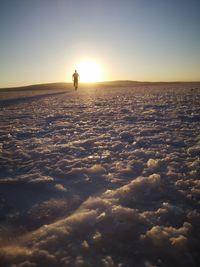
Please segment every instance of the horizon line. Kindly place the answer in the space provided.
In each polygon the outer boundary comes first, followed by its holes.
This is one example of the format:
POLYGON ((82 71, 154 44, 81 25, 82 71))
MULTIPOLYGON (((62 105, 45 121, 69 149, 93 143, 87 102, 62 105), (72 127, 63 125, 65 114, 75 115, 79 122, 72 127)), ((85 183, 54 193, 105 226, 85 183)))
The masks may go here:
MULTIPOLYGON (((106 81, 88 82, 81 82, 80 80, 79 84, 86 85, 100 84, 107 83, 156 83, 154 84, 162 83, 166 84, 177 83, 200 83, 200 80, 190 81, 184 81, 179 80, 171 81, 144 81, 126 80, 106 80, 106 81)), ((40 83, 30 84, 22 85, 12 86, 4 87, 0 87, 0 91, 2 89, 6 89, 19 88, 35 86, 50 85, 63 84, 61 85, 67 84, 65 85, 73 84, 73 82, 70 82, 58 81, 56 82, 48 82, 40 83)))

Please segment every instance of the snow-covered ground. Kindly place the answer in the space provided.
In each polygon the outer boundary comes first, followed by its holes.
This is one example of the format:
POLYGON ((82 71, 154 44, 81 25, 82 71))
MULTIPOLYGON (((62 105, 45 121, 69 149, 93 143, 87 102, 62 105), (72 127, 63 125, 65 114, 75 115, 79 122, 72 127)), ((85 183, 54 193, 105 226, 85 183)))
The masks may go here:
POLYGON ((16 267, 54 266, 85 267, 101 267, 200 266, 200 179, 200 84, 140 84, 132 86, 101 86, 80 88, 77 92, 70 88, 45 91, 39 90, 0 92, 1 117, 0 136, 0 265, 16 267))

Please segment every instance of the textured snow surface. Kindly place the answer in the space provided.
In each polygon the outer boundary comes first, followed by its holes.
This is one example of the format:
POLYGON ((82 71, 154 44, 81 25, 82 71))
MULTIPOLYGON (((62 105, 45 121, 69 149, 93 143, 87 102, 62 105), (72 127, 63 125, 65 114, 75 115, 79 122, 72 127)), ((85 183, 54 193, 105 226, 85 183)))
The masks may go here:
POLYGON ((200 266, 200 137, 200 85, 180 84, 165 84, 128 87, 112 87, 80 88, 76 93, 71 89, 39 93, 35 91, 1 92, 0 163, 0 266, 25 267, 67 266, 72 267, 107 267, 200 266))

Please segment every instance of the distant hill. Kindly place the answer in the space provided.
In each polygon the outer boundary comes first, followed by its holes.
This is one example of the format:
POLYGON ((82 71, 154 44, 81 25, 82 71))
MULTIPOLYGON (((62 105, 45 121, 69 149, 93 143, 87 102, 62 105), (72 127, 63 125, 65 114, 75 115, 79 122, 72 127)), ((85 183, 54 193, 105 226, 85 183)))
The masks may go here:
POLYGON ((38 84, 25 86, 17 87, 0 88, 1 93, 3 91, 16 91, 33 90, 49 90, 64 89, 68 88, 72 86, 71 83, 47 83, 45 84, 38 84))
MULTIPOLYGON (((114 81, 109 81, 93 83, 81 83, 80 81, 80 86, 83 87, 99 87, 103 86, 114 87, 125 87, 143 85, 151 85, 156 84, 154 85, 171 84, 190 84, 194 86, 200 84, 200 82, 183 82, 179 81, 175 82, 155 82, 141 81, 121 80, 118 80, 114 81)), ((0 88, 0 92, 7 91, 5 92, 14 91, 19 91, 46 90, 62 90, 69 89, 73 87, 72 83, 47 83, 43 84, 39 84, 16 87, 0 88)))

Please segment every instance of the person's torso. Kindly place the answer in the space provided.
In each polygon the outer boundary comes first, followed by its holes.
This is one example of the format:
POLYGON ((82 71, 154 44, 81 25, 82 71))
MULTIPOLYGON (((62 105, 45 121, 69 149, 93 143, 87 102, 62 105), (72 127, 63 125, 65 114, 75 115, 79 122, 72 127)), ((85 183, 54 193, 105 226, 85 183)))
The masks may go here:
POLYGON ((73 75, 74 79, 76 79, 77 81, 79 74, 78 73, 74 73, 73 75))

